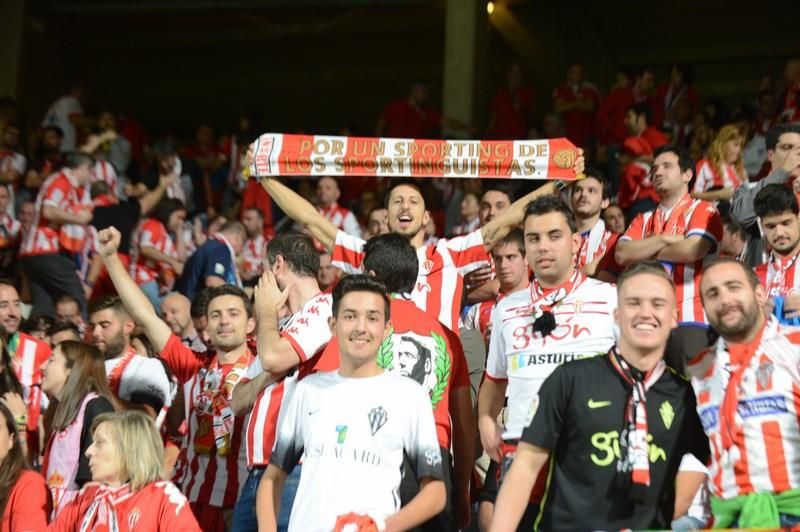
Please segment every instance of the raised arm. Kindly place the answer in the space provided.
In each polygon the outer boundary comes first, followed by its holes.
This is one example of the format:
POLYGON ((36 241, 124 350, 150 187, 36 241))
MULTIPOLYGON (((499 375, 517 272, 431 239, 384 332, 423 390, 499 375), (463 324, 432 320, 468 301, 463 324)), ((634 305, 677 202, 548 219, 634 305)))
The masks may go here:
POLYGON ((283 184, 275 178, 263 177, 260 182, 270 196, 283 211, 292 219, 306 227, 314 238, 323 244, 331 252, 336 240, 337 228, 317 211, 315 207, 304 198, 283 184))
MULTIPOLYGON (((517 200, 503 213, 486 224, 481 229, 484 242, 487 249, 491 249, 496 242, 504 238, 512 228, 517 226, 522 223, 527 205, 536 198, 554 193, 556 189, 553 182, 549 182, 517 200)), ((574 169, 577 176, 583 173, 585 165, 583 150, 578 148, 578 157, 575 162, 574 169)))
POLYGON ((698 261, 703 259, 711 249, 714 244, 708 239, 698 235, 694 235, 683 239, 677 242, 667 245, 656 255, 656 259, 676 263, 689 263, 698 261))
POLYGON ((170 327, 159 318, 149 300, 132 279, 117 253, 120 241, 120 233, 116 228, 110 227, 99 232, 98 238, 100 254, 110 277, 118 294, 133 318, 144 330, 156 351, 161 352, 165 347, 170 337, 171 333, 170 327))
POLYGON ((622 266, 626 266, 636 261, 654 259, 665 248, 669 245, 680 241, 685 238, 681 235, 656 235, 639 240, 620 239, 617 243, 615 254, 616 261, 622 266))
POLYGON ((170 174, 160 176, 158 186, 151 191, 148 190, 139 200, 142 216, 146 216, 156 205, 163 197, 166 191, 178 178, 177 174, 172 173, 170 174))
POLYGON ((274 275, 271 271, 265 271, 254 291, 255 301, 255 308, 258 325, 257 344, 258 356, 264 371, 274 374, 284 373, 298 364, 302 360, 289 340, 280 335, 278 326, 279 320, 279 311, 288 298, 288 291, 279 289, 274 275))

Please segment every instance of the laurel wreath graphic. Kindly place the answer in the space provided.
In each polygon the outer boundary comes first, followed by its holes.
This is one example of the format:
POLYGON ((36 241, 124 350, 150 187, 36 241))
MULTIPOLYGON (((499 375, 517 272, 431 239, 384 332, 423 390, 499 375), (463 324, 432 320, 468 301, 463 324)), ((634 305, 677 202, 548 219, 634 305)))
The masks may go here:
POLYGON ((394 333, 393 327, 391 327, 389 333, 382 343, 378 351, 377 362, 378 366, 387 371, 393 371, 393 350, 392 337, 394 333))
POLYGON ((441 335, 432 332, 431 335, 436 343, 436 349, 435 372, 437 383, 432 389, 430 394, 432 406, 435 407, 442 399, 451 375, 451 361, 447 354, 446 343, 444 339, 441 335))

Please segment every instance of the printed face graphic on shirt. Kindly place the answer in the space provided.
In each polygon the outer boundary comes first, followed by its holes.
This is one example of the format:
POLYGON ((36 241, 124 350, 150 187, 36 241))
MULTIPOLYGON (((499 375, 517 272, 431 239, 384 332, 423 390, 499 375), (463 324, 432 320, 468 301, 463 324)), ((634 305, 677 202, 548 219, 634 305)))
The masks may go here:
POLYGON ((447 347, 445 339, 432 331, 427 337, 410 331, 391 335, 381 346, 378 355, 378 365, 388 371, 392 371, 412 379, 421 384, 431 397, 431 401, 433 408, 441 401, 447 388, 452 370, 452 364, 447 352, 447 347))
POLYGON ((421 384, 425 385, 428 376, 432 371, 431 351, 419 341, 411 336, 400 336, 400 340, 397 347, 398 367, 400 374, 406 377, 409 377, 421 384))

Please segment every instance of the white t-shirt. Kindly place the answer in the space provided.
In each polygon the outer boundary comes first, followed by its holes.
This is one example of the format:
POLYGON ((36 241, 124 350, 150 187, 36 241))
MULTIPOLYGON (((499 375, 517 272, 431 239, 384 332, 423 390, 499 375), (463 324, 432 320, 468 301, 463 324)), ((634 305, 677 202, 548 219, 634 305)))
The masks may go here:
POLYGON ((270 462, 288 473, 302 457, 303 463, 300 481, 289 523, 289 531, 313 532, 333 530, 337 517, 351 512, 369 515, 380 522, 400 509, 399 491, 404 451, 407 455, 417 478, 428 477, 442 479, 442 460, 429 397, 418 383, 405 377, 384 373, 370 378, 343 378, 336 372, 309 375, 298 383, 293 393, 284 403, 281 410, 275 447, 270 462))
POLYGON ((61 147, 62 152, 76 151, 76 130, 69 117, 74 114, 82 114, 83 112, 79 101, 74 97, 69 95, 65 95, 56 100, 49 108, 42 122, 42 127, 53 126, 59 127, 63 133, 63 137, 61 147))
POLYGON ((553 309, 557 326, 547 337, 533 331, 534 316, 531 307, 533 303, 530 289, 520 290, 509 295, 498 302, 492 314, 492 330, 486 369, 487 377, 493 380, 508 381, 507 393, 508 401, 504 440, 515 440, 520 438, 525 427, 530 424, 538 404, 538 392, 543 382, 557 366, 569 361, 605 353, 614 345, 616 333, 613 312, 617 305, 616 287, 588 277, 553 309))

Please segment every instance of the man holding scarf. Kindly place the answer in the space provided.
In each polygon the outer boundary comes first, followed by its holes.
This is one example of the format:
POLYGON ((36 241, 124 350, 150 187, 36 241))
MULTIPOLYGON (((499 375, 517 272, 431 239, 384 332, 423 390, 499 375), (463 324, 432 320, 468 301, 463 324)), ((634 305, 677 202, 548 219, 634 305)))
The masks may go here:
POLYGON ((156 350, 183 387, 187 410, 187 472, 182 488, 202 529, 207 532, 221 532, 229 527, 235 502, 247 475, 245 455, 244 432, 247 416, 234 416, 231 404, 233 390, 237 384, 246 382, 245 372, 255 358, 247 343, 247 335, 253 333, 256 325, 250 300, 241 288, 225 285, 214 287, 208 292, 207 329, 212 355, 196 353, 181 343, 181 339, 158 316, 146 296, 131 278, 117 253, 120 240, 120 233, 114 227, 102 230, 98 236, 101 256, 117 292, 134 319, 144 330, 156 350))
POLYGON ((663 355, 670 332, 677 324, 674 288, 671 278, 658 263, 644 260, 623 272, 617 283, 618 307, 614 314, 619 328, 619 340, 606 355, 583 359, 559 366, 542 385, 535 416, 523 433, 513 462, 499 493, 491 531, 514 531, 527 503, 529 491, 549 459, 551 463, 546 493, 535 528, 546 530, 604 530, 668 528, 675 513, 676 476, 683 456, 689 452, 705 464, 709 454, 707 441, 702 430, 691 385, 664 364, 663 355))
POLYGON ((767 295, 754 272, 744 264, 730 259, 720 259, 707 266, 700 283, 703 305, 712 325, 720 335, 718 341, 689 364, 689 371, 697 397, 697 407, 712 449, 709 471, 712 508, 715 528, 772 529, 794 527, 800 522, 800 410, 800 368, 798 362, 800 335, 797 328, 782 327, 775 318, 766 316, 763 310, 767 295))

